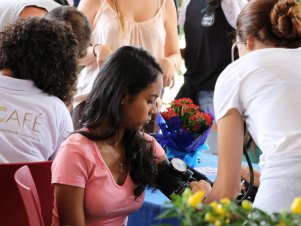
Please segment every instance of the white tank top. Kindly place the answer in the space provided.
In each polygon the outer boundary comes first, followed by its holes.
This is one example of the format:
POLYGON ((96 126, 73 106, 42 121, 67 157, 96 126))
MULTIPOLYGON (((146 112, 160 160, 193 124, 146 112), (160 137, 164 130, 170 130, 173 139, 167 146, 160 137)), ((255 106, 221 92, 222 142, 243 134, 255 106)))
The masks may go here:
MULTIPOLYGON (((130 46, 141 47, 146 50, 155 57, 157 61, 161 60, 164 56, 164 49, 166 34, 164 24, 164 5, 166 0, 163 1, 162 6, 158 0, 158 11, 154 17, 148 20, 141 22, 137 22, 130 20, 125 20, 126 32, 121 32, 118 16, 115 10, 110 5, 107 0, 103 0, 93 22, 92 40, 92 44, 103 44, 108 46, 113 52, 123 46, 130 46)), ((82 70, 79 79, 77 89, 77 93, 74 98, 73 106, 75 107, 86 99, 87 96, 90 92, 94 81, 99 71, 96 63, 88 65, 82 70)))

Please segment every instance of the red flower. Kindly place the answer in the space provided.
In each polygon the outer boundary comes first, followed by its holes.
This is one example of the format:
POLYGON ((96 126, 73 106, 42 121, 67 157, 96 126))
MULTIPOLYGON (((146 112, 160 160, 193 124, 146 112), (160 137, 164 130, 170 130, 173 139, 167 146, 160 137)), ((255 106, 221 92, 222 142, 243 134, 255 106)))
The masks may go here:
POLYGON ((172 109, 170 108, 169 107, 166 111, 162 112, 161 113, 162 117, 166 120, 168 120, 172 118, 173 117, 177 116, 176 112, 172 109))
POLYGON ((171 106, 164 111, 165 112, 161 112, 162 117, 166 120, 170 120, 173 117, 179 116, 183 126, 183 128, 190 132, 194 134, 201 134, 211 126, 213 122, 213 117, 208 113, 204 112, 200 112, 199 107, 198 105, 193 104, 193 101, 189 98, 180 98, 182 99, 178 99, 171 102, 171 106))

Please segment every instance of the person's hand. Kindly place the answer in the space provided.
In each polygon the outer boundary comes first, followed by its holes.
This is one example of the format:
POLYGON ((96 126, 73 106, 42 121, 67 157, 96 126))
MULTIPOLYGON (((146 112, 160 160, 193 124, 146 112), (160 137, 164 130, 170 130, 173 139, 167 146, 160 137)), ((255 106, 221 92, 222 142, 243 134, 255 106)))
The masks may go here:
MULTIPOLYGON (((250 175, 249 168, 245 166, 242 166, 240 172, 241 172, 241 176, 245 181, 249 183, 250 181, 250 175)), ((255 170, 254 171, 254 183, 253 185, 257 187, 258 187, 260 182, 259 183, 260 172, 259 172, 255 170)))
POLYGON ((112 51, 108 46, 104 45, 100 45, 102 44, 98 45, 94 48, 94 49, 96 56, 96 62, 98 66, 101 66, 108 57, 112 52, 112 51))
POLYGON ((207 195, 211 190, 211 186, 208 182, 204 180, 199 180, 201 181, 194 181, 190 182, 190 187, 193 193, 195 193, 200 190, 202 190, 205 194, 206 197, 207 195))
POLYGON ((168 87, 172 88, 174 86, 175 78, 175 73, 174 66, 169 58, 162 58, 159 63, 163 71, 163 85, 164 87, 168 87))

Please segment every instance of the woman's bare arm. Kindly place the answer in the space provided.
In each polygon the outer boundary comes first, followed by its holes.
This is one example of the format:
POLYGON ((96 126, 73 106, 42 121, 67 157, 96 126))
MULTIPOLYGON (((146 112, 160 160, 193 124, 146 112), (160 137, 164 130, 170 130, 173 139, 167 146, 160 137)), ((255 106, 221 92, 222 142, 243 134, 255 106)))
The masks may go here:
POLYGON ((231 199, 235 199, 238 195, 240 191, 241 172, 240 171, 242 158, 243 146, 243 140, 244 132, 243 121, 239 112, 235 109, 230 109, 225 116, 217 121, 218 141, 218 169, 217 178, 215 181, 211 191, 206 198, 206 202, 211 202, 226 197, 231 199))
POLYGON ((84 226, 85 226, 84 207, 83 209, 84 203, 84 188, 80 188, 78 187, 60 184, 55 184, 55 190, 54 188, 57 208, 60 225, 84 226))

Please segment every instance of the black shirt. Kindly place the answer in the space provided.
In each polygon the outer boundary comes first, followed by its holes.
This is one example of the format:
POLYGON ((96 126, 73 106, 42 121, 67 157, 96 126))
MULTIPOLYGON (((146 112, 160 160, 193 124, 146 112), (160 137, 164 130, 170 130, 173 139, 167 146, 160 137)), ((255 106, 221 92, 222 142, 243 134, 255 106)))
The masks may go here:
POLYGON ((196 92, 207 90, 213 90, 217 79, 219 75, 231 61, 231 49, 234 30, 227 20, 224 14, 220 3, 208 8, 207 0, 191 0, 187 7, 184 28, 186 43, 186 47, 184 55, 185 65, 187 69, 186 73, 184 74, 185 82, 191 83, 196 92))

